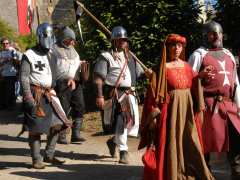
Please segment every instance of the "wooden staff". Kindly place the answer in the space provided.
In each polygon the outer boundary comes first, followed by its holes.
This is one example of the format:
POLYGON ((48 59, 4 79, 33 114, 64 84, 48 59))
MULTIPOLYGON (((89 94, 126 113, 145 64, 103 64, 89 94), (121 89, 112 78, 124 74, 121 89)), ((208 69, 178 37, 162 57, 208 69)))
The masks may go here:
POLYGON ((37 20, 37 24, 40 25, 40 21, 39 8, 38 4, 36 4, 36 10, 37 20))
POLYGON ((52 23, 52 14, 54 10, 53 4, 52 0, 49 0, 47 9, 48 15, 49 23, 52 23))
MULTIPOLYGON (((111 34, 111 31, 103 24, 89 11, 85 8, 83 4, 78 1, 75 2, 88 14, 86 15, 88 15, 104 30, 109 36, 110 38, 111 34)), ((142 66, 145 71, 148 70, 149 70, 136 56, 133 52, 129 51, 129 52, 136 61, 142 66)))

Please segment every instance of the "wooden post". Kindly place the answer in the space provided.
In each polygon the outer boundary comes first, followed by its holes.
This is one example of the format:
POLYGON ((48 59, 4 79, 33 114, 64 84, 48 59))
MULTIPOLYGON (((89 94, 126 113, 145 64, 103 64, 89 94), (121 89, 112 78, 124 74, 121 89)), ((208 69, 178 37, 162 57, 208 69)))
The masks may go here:
POLYGON ((39 8, 37 0, 36 1, 36 9, 37 21, 38 25, 40 25, 40 21, 39 8))

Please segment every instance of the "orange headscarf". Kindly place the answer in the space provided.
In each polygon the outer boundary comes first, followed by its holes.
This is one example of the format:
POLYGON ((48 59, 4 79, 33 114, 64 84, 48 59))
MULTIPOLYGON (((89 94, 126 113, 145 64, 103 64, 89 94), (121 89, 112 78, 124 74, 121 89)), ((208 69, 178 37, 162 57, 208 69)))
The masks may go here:
MULTIPOLYGON (((158 78, 157 79, 156 73, 153 73, 150 86, 151 86, 152 92, 155 96, 155 100, 157 104, 160 103, 165 103, 167 100, 168 95, 167 90, 166 68, 167 56, 167 50, 166 50, 168 45, 174 43, 182 43, 183 45, 183 47, 185 47, 186 43, 186 38, 177 34, 169 34, 166 38, 163 44, 162 54, 161 55, 161 60, 158 74, 158 78)), ((182 52, 180 56, 180 59, 185 60, 185 48, 183 48, 182 52)))

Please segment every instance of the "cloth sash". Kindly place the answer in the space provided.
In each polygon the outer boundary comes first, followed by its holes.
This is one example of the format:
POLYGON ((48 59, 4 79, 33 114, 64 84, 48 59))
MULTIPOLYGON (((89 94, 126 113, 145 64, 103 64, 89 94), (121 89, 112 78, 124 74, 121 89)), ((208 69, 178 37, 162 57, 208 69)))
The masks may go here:
POLYGON ((37 110, 36 114, 41 117, 44 117, 45 115, 45 114, 42 107, 41 106, 41 99, 44 95, 46 97, 48 101, 51 105, 60 119, 64 124, 66 127, 70 127, 72 124, 72 123, 67 117, 56 94, 54 90, 50 88, 46 88, 34 85, 32 85, 32 87, 34 91, 35 95, 34 99, 36 102, 36 106, 37 110))
MULTIPOLYGON (((120 104, 122 113, 126 114, 125 115, 126 120, 125 125, 127 127, 128 131, 128 135, 136 137, 138 136, 139 124, 139 116, 138 103, 136 98, 134 94, 134 92, 129 93, 128 91, 124 92, 122 96, 121 95, 117 102, 118 103, 120 104)), ((111 125, 113 117, 113 105, 114 101, 112 98, 105 101, 104 110, 104 124, 107 125, 111 125)))

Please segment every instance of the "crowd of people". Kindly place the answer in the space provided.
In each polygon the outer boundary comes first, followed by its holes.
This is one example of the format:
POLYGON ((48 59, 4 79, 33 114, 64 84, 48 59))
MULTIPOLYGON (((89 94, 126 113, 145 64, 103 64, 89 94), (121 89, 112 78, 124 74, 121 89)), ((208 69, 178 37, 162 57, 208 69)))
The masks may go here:
MULTIPOLYGON (((103 125, 113 135, 105 142, 113 159, 119 150, 119 164, 129 164, 128 149, 128 136, 140 136, 139 149, 147 148, 143 156, 144 169, 143 180, 174 180, 183 179, 210 180, 214 179, 211 171, 210 156, 212 152, 227 152, 231 168, 232 180, 240 179, 240 146, 238 142, 240 138, 240 94, 237 65, 235 58, 230 51, 223 47, 223 30, 219 23, 212 21, 203 25, 203 43, 201 47, 194 51, 188 59, 184 56, 187 38, 177 34, 169 34, 163 43, 161 50, 161 58, 157 66, 152 70, 142 66, 138 61, 129 48, 129 40, 126 29, 121 26, 113 27, 111 34, 111 48, 107 51, 102 51, 93 67, 93 82, 96 95, 96 105, 100 109, 103 125), (146 78, 150 82, 145 96, 142 116, 140 121, 136 88, 138 78, 146 78)), ((1 41, 3 49, 0 53, 0 68, 1 78, 0 83, 1 109, 14 109, 17 96, 21 93, 23 100, 24 122, 24 130, 29 131, 29 142, 33 168, 38 169, 45 168, 44 162, 59 165, 65 163, 54 156, 56 143, 70 144, 65 135, 72 129, 71 142, 85 141, 80 132, 84 117, 85 106, 82 83, 88 80, 88 64, 86 60, 81 60, 74 46, 76 42, 76 36, 73 30, 67 26, 62 26, 55 39, 53 26, 48 23, 41 23, 37 29, 37 45, 22 54, 16 46, 10 44, 9 39, 3 37, 1 41), (47 134, 47 143, 43 158, 40 152, 42 134, 47 134)))

